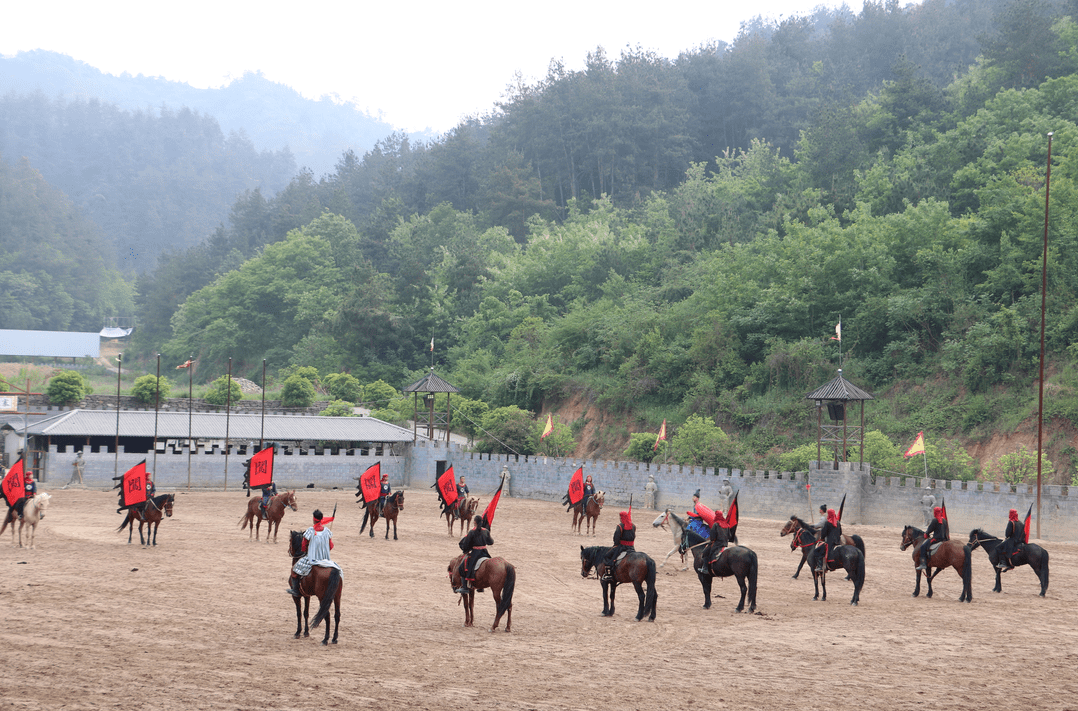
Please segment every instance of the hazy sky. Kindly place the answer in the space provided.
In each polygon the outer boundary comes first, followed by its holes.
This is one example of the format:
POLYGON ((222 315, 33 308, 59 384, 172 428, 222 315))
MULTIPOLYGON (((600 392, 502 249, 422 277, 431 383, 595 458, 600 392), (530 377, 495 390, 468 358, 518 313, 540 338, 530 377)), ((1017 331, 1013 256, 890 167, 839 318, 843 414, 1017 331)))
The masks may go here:
MULTIPOLYGON (((754 3, 688 1, 599 3, 558 0, 520 4, 482 0, 458 4, 420 0, 402 4, 313 0, 293 5, 224 0, 158 4, 115 0, 85 1, 39 0, 7 4, 0 28, 0 54, 11 55, 21 50, 44 49, 68 55, 108 73, 159 76, 204 88, 224 85, 248 71, 260 71, 269 79, 292 87, 309 99, 332 93, 401 129, 447 131, 463 117, 490 112, 518 71, 529 83, 545 75, 552 58, 563 59, 568 69, 582 68, 586 53, 601 45, 615 59, 624 47, 637 45, 669 58, 713 40, 733 40, 741 22, 757 15, 776 18, 809 12, 818 5, 841 6, 837 0, 759 0, 754 3)), ((861 12, 862 0, 847 3, 855 13, 861 12)))

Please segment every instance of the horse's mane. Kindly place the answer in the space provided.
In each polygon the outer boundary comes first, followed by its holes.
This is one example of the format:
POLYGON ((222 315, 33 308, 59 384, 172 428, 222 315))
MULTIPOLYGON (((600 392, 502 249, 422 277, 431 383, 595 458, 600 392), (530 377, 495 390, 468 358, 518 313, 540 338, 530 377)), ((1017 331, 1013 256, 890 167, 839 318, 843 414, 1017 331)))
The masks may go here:
POLYGON ((815 530, 815 527, 811 524, 805 521, 799 517, 795 515, 791 515, 790 519, 797 522, 801 528, 806 529, 810 529, 815 530))
POLYGON ((687 527, 687 523, 685 519, 680 518, 674 511, 670 510, 669 515, 677 525, 684 529, 687 527))
POLYGON ((582 548, 582 556, 588 561, 595 565, 604 561, 607 554, 611 548, 606 546, 591 546, 582 548))
POLYGON ((174 496, 174 494, 164 494, 152 497, 152 501, 155 506, 159 508, 168 500, 174 496))
POLYGON ((905 527, 909 529, 914 533, 914 537, 919 536, 925 536, 924 531, 912 525, 908 525, 905 527))
POLYGON ((996 536, 989 534, 982 529, 984 528, 974 528, 970 533, 970 537, 976 536, 980 539, 985 540, 1003 540, 996 536))

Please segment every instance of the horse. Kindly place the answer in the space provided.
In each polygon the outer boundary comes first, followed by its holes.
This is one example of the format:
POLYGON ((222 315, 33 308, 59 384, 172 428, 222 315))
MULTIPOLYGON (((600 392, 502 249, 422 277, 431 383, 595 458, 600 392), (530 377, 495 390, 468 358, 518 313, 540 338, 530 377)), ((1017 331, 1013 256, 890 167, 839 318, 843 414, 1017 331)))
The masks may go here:
MULTIPOLYGON (((495 632, 503 615, 506 616, 505 632, 511 632, 511 622, 512 602, 516 578, 515 567, 500 557, 481 559, 475 573, 474 586, 461 596, 465 612, 465 627, 474 627, 474 593, 490 588, 496 607, 496 616, 490 631, 495 632)), ((448 567, 448 571, 451 588, 455 590, 460 588, 462 584, 460 568, 467 556, 462 554, 451 560, 448 567)))
MULTIPOLYGON (((337 645, 340 619, 340 608, 343 586, 341 571, 336 568, 321 566, 312 566, 309 574, 301 578, 299 586, 300 596, 292 596, 295 604, 297 617, 297 629, 293 638, 305 637, 309 637, 309 627, 316 627, 324 620, 326 624, 325 635, 321 645, 328 646, 330 634, 328 614, 331 603, 334 610, 334 625, 332 643, 337 645), (318 597, 320 604, 313 622, 308 626, 309 605, 311 596, 318 597), (301 596, 303 600, 303 606, 301 614, 301 596)), ((292 530, 290 535, 288 552, 292 559, 292 566, 303 554, 302 547, 303 533, 292 530)))
POLYGON ((478 507, 480 499, 476 497, 464 497, 459 503, 459 509, 457 504, 446 507, 442 515, 447 518, 448 530, 448 534, 452 536, 453 532, 454 520, 460 520, 460 535, 463 535, 465 527, 471 523, 471 519, 478 507))
MULTIPOLYGON (((390 520, 393 524, 394 540, 398 540, 397 535, 397 518, 399 511, 403 510, 404 504, 404 493, 400 490, 387 497, 381 516, 386 520, 386 532, 385 539, 388 540, 390 520)), ((370 524, 369 536, 373 538, 374 534, 373 527, 379 517, 377 500, 367 505, 363 520, 361 524, 360 533, 363 532, 369 520, 370 524)))
MULTIPOLYGON (((675 547, 669 551, 660 567, 664 566, 668 560, 675 552, 680 553, 682 562, 686 564, 686 551, 701 542, 705 542, 707 538, 699 535, 689 528, 687 520, 680 518, 668 508, 652 522, 653 527, 658 527, 669 528, 673 535, 675 547)), ((736 524, 728 530, 728 540, 737 545, 736 524)), ((687 564, 681 570, 687 570, 687 564)))
POLYGON ((822 601, 826 601, 826 572, 843 568, 847 573, 847 579, 852 580, 854 587, 854 592, 850 602, 851 606, 857 606, 859 602, 859 596, 865 580, 865 563, 864 556, 861 550, 855 546, 845 544, 837 546, 830 550, 822 572, 813 569, 814 595, 813 600, 821 599, 820 591, 822 587, 822 601))
POLYGON ((740 601, 736 608, 736 612, 743 612, 747 596, 750 614, 756 610, 757 579, 759 567, 757 554, 749 548, 738 545, 724 546, 718 555, 707 563, 707 573, 700 573, 698 569, 702 566, 703 543, 698 543, 690 548, 693 555, 693 564, 702 585, 705 600, 703 608, 710 609, 712 584, 715 577, 722 578, 732 576, 736 578, 741 594, 740 601))
MULTIPOLYGON (((277 533, 285 512, 286 507, 298 512, 294 490, 271 497, 266 509, 267 531, 267 543, 269 543, 271 528, 273 535, 273 542, 277 543, 277 533)), ((253 534, 255 542, 259 540, 259 531, 262 518, 260 507, 261 498, 251 498, 248 503, 246 514, 240 518, 241 530, 250 526, 249 539, 253 534)))
POLYGON ((582 501, 570 506, 573 513, 573 520, 571 526, 571 530, 580 534, 580 527, 583 522, 585 529, 585 534, 596 535, 595 526, 604 504, 605 496, 605 492, 599 490, 589 498, 588 503, 587 510, 583 511, 582 501))
POLYGON ((151 527, 152 529, 152 545, 156 547, 156 537, 158 528, 163 516, 172 517, 175 494, 163 494, 147 500, 142 510, 128 509, 126 518, 116 532, 122 531, 125 527, 129 527, 129 540, 127 544, 131 544, 134 528, 134 523, 137 519, 139 524, 138 528, 140 535, 140 545, 151 545, 151 527), (146 536, 143 540, 143 525, 146 525, 146 536))
MULTIPOLYGON (((928 587, 927 597, 931 598, 933 594, 932 579, 947 567, 953 567, 963 580, 963 589, 959 602, 972 602, 971 567, 971 545, 964 545, 956 541, 949 540, 941 542, 937 550, 930 554, 925 573, 928 587), (931 567, 936 567, 936 572, 931 572, 931 567)), ((908 547, 913 546, 912 559, 916 568, 920 560, 920 547, 924 540, 924 532, 914 526, 906 525, 903 530, 901 548, 904 552, 908 547)), ((922 571, 918 568, 916 572, 916 586, 912 596, 919 597, 922 571)))
MULTIPOLYGON (((50 494, 42 492, 28 499, 24 504, 22 520, 18 521, 19 537, 18 547, 23 547, 22 532, 24 527, 29 527, 26 546, 34 550, 35 546, 36 527, 39 521, 44 518, 48 503, 51 498, 50 494)), ((9 507, 3 523, 0 527, 0 535, 10 522, 12 533, 12 545, 15 546, 15 522, 16 516, 14 507, 9 507)))
MULTIPOLYGON (((1020 547, 1011 562, 1015 567, 1028 564, 1036 574, 1041 585, 1040 597, 1045 597, 1049 582, 1049 556, 1047 551, 1038 545, 1029 542, 1020 547)), ((994 592, 1001 592, 1001 571, 997 566, 1000 561, 1000 551, 999 547, 1003 540, 986 533, 981 528, 970 531, 969 543, 972 549, 979 547, 983 548, 987 554, 996 574, 994 592)))
POLYGON ((650 614, 649 621, 654 621, 656 614, 656 566, 654 560, 642 552, 631 552, 624 556, 620 564, 615 564, 614 580, 607 580, 603 577, 606 571, 605 560, 612 547, 594 546, 586 548, 581 545, 581 577, 589 578, 593 567, 602 584, 604 606, 602 615, 608 617, 615 613, 615 596, 617 584, 632 583, 637 593, 639 602, 636 620, 640 621, 646 614, 650 614), (646 596, 642 585, 647 582, 646 596))
MULTIPOLYGON (((780 537, 791 534, 795 535, 791 542, 791 551, 801 548, 802 556, 792 579, 797 579, 818 537, 819 531, 809 523, 793 514, 780 532, 780 537)), ((865 551, 863 539, 858 535, 850 535, 842 534, 842 545, 851 545, 856 547, 865 558, 865 551)))

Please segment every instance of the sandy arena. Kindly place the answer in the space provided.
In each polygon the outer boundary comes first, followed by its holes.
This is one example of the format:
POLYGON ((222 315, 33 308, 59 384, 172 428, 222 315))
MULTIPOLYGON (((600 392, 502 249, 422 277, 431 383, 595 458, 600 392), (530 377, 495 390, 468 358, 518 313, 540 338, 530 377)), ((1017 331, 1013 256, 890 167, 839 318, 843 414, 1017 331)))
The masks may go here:
MULTIPOLYGON (((993 575, 985 553, 973 551, 973 604, 960 604, 961 580, 950 570, 937 577, 934 599, 912 598, 914 574, 909 552, 899 552, 900 529, 849 525, 866 540, 867 577, 859 608, 848 605, 853 590, 838 572, 829 576, 829 601, 813 603, 811 573, 790 579, 799 558, 777 534, 783 521, 742 519, 738 537, 760 556, 758 614, 736 614, 737 586, 733 578, 714 582, 720 598, 705 612, 699 580, 674 557, 659 572, 656 622, 635 622, 636 598, 630 585, 618 588, 616 616, 603 619, 600 584, 580 577, 579 544, 609 544, 617 509, 606 507, 595 540, 569 533, 571 516, 555 503, 503 497, 494 522, 492 551, 518 568, 511 633, 488 633, 495 611, 488 591, 476 597, 476 628, 467 628, 445 574, 460 535, 449 536, 431 490, 407 490, 397 541, 386 539, 382 520, 373 539, 358 533, 362 513, 350 490, 298 490, 299 513, 287 511, 277 544, 253 543, 237 524, 248 503, 242 492, 178 492, 174 516, 161 524, 156 549, 127 544, 112 492, 42 488, 54 495, 33 550, 14 548, 6 531, 0 543, 3 681, 0 708, 7 709, 451 709, 853 709, 864 710, 1020 708, 1078 710, 1078 545, 1049 542, 1052 581, 1045 600, 1028 566, 1004 575, 1003 594, 992 593, 993 575), (328 515, 338 503, 334 556, 346 572, 339 645, 322 647, 323 628, 295 641, 295 609, 286 591, 288 529, 306 529, 316 507, 328 515)), ((670 532, 650 526, 657 512, 636 510, 637 547, 660 562, 674 544, 670 532)), ((1006 511, 984 525, 1001 535, 1006 511)))

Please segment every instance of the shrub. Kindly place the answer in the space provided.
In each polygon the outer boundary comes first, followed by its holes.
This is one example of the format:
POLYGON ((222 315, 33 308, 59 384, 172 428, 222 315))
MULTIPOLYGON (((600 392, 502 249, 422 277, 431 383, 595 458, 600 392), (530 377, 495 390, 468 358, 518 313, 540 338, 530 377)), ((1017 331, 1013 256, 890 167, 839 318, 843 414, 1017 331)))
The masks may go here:
POLYGON ((337 399, 327 405, 327 407, 318 414, 325 416, 350 417, 355 416, 353 403, 341 399, 337 399))
POLYGON ((235 403, 242 399, 242 390, 239 384, 236 380, 231 380, 227 375, 220 377, 213 382, 203 398, 209 403, 218 406, 228 405, 229 401, 235 403))
POLYGON ((161 400, 169 398, 171 390, 171 384, 167 377, 163 376, 159 378, 153 375, 147 374, 136 379, 131 394, 141 402, 147 404, 153 404, 158 397, 158 386, 160 390, 159 395, 161 400))
POLYGON ((81 374, 75 371, 65 371, 52 377, 45 391, 51 403, 68 404, 80 401, 84 398, 88 390, 86 383, 81 374))
POLYGON ((316 392, 313 383, 306 377, 298 373, 290 376, 284 382, 281 393, 282 404, 286 407, 309 407, 315 398, 316 392))
MULTIPOLYGON (((651 462, 659 452, 655 449, 655 445, 657 434, 648 432, 640 433, 630 433, 630 441, 628 446, 624 451, 623 456, 630 460, 644 462, 651 462)), ((660 443, 660 448, 666 443, 660 443)))
POLYGON ((341 400, 351 403, 358 402, 361 398, 361 394, 362 390, 360 381, 352 375, 343 373, 331 373, 322 378, 322 383, 333 400, 341 400))

